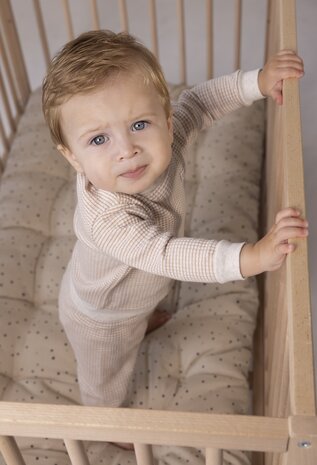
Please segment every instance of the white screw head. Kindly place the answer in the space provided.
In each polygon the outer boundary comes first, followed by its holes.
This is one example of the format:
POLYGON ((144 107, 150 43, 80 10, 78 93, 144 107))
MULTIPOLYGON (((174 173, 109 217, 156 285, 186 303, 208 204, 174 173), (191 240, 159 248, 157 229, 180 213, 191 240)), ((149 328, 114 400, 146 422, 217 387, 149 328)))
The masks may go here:
POLYGON ((303 440, 303 441, 298 442, 298 447, 307 449, 311 447, 311 445, 312 445, 310 441, 303 440))

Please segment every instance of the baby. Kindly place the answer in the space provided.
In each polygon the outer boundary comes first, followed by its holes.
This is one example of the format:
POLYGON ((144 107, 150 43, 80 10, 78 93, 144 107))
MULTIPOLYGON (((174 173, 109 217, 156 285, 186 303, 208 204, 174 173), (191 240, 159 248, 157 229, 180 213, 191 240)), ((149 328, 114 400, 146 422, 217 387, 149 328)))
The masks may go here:
POLYGON ((294 246, 287 240, 308 236, 307 223, 293 207, 277 212, 275 224, 267 234, 255 244, 237 243, 184 237, 185 194, 184 189, 184 154, 189 144, 200 131, 228 113, 263 96, 271 96, 278 104, 282 104, 282 80, 303 76, 303 62, 293 51, 282 51, 269 60, 262 69, 245 73, 241 71, 203 83, 183 92, 176 104, 172 106, 163 73, 153 54, 133 37, 125 33, 116 34, 109 31, 94 31, 83 34, 67 44, 53 60, 43 85, 43 109, 56 147, 77 172, 77 206, 74 218, 74 227, 77 239, 72 256, 62 281, 59 300, 60 318, 76 356, 79 383, 83 404, 117 407, 124 405, 129 381, 133 371, 139 346, 147 330, 157 327, 167 319, 165 314, 156 311, 157 306, 168 293, 174 280, 204 282, 224 282, 241 279, 279 268, 294 246))

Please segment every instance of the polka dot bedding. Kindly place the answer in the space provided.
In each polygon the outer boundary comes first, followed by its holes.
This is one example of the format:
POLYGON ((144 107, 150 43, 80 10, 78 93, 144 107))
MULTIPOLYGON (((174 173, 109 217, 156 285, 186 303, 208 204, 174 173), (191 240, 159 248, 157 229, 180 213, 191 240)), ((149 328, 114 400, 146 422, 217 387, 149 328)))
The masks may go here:
MULTIPOLYGON (((40 107, 41 95, 37 90, 31 97, 20 123, 0 186, 0 332, 0 391, 2 400, 44 403, 76 404, 80 402, 74 357, 58 318, 57 301, 60 282, 74 244, 72 222, 75 203, 75 174, 53 146, 43 120, 40 107)), ((130 407, 184 411, 245 414, 250 412, 252 394, 248 384, 249 373, 252 369, 252 342, 258 304, 257 282, 253 279, 225 284, 176 283, 166 302, 173 314, 169 322, 146 337, 140 350, 128 396, 130 407)), ((235 241, 256 241, 260 179, 262 163, 264 120, 263 101, 236 111, 201 134, 188 153, 186 181, 187 199, 186 235, 235 241)), ((69 465, 70 461, 62 441, 19 438, 18 442, 27 465, 69 465)), ((86 443, 91 465, 135 465, 134 453, 106 443, 86 443)), ((204 451, 190 448, 153 446, 156 465, 204 464, 204 451)), ((248 455, 242 452, 224 451, 224 464, 250 464, 248 455)))

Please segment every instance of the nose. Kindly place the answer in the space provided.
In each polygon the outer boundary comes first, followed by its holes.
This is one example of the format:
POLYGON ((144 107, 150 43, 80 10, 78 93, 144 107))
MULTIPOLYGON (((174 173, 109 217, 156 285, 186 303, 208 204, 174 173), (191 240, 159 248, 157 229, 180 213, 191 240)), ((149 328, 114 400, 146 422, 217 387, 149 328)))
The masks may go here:
POLYGON ((117 149, 117 157, 118 161, 120 161, 131 158, 138 154, 139 153, 139 149, 138 148, 134 143, 131 137, 132 136, 125 135, 118 140, 117 149))

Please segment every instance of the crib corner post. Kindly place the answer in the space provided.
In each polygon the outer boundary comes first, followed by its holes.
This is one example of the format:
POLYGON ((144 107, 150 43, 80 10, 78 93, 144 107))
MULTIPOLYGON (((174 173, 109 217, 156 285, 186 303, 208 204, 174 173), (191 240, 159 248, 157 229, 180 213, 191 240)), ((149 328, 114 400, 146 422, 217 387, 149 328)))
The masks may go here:
POLYGON ((307 416, 303 415, 301 416, 295 416, 289 417, 289 442, 288 449, 284 456, 283 465, 299 465, 297 464, 314 465, 317 463, 317 416, 307 416))

